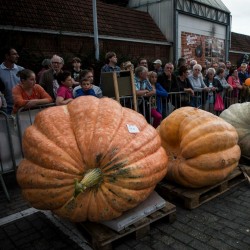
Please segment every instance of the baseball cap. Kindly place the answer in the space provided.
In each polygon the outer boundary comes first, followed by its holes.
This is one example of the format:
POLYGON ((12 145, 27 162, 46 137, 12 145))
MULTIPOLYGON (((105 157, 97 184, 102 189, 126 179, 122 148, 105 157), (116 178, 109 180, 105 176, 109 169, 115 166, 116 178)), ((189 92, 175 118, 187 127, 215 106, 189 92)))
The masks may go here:
POLYGON ((156 60, 152 63, 157 64, 158 64, 162 65, 162 61, 159 59, 156 60))

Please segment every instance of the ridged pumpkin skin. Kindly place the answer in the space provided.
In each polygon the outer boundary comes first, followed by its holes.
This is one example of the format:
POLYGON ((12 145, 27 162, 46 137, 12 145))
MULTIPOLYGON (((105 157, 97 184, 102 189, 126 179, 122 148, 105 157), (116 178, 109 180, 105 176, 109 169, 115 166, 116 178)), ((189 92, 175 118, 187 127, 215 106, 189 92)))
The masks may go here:
POLYGON ((246 157, 250 158, 250 102, 247 102, 243 103, 239 103, 231 105, 228 109, 224 110, 220 115, 220 117, 232 125, 233 125, 237 132, 239 137, 239 139, 238 143, 241 149, 241 154, 246 157))
POLYGON ((23 145, 25 158, 17 169, 17 180, 22 189, 23 196, 37 209, 51 210, 56 214, 72 221, 79 222, 87 220, 96 221, 109 220, 120 216, 123 212, 136 206, 146 199, 153 190, 158 182, 167 174, 167 155, 161 145, 160 137, 154 128, 148 124, 143 116, 133 110, 124 108, 117 102, 109 98, 100 99, 89 96, 85 96, 76 99, 67 105, 48 108, 38 114, 33 125, 26 129, 23 139, 23 145), (92 177, 86 182, 91 186, 84 190, 76 191, 75 182, 80 182, 89 170, 95 170, 99 174, 98 181, 94 186, 92 177), (137 126, 139 133, 129 133, 127 124, 137 126))
POLYGON ((175 111, 162 121, 160 125, 159 132, 162 141, 162 145, 165 149, 169 157, 167 178, 183 186, 193 188, 198 188, 210 185, 214 185, 224 179, 237 167, 240 156, 240 147, 237 145, 238 137, 236 130, 231 125, 220 118, 212 114, 202 110, 191 107, 183 107, 175 111))

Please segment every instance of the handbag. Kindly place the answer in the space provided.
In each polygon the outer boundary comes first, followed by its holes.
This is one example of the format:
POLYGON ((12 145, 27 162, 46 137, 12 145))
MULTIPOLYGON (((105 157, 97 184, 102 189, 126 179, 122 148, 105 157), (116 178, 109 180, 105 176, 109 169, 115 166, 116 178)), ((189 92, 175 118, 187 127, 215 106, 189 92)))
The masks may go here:
POLYGON ((225 107, 224 108, 224 104, 222 96, 218 93, 217 93, 215 98, 214 109, 216 111, 223 111, 225 107))

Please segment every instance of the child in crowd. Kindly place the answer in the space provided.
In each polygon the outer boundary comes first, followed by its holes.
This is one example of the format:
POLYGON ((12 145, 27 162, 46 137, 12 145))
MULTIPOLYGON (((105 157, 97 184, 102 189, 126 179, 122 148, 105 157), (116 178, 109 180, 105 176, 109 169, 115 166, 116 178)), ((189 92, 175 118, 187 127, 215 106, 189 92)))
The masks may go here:
POLYGON ((82 78, 80 81, 80 86, 82 87, 76 90, 76 94, 75 96, 76 98, 80 96, 92 95, 93 96, 97 97, 93 88, 93 84, 92 86, 90 79, 86 78, 82 78))
POLYGON ((57 79, 59 86, 60 86, 57 91, 56 104, 57 105, 65 105, 69 103, 73 100, 73 96, 72 89, 73 83, 72 79, 71 74, 69 71, 65 71, 58 74, 57 79))
POLYGON ((153 127, 157 128, 159 126, 162 119, 162 108, 161 97, 167 97, 168 95, 167 91, 158 83, 157 82, 157 73, 153 71, 149 71, 151 72, 148 72, 148 77, 149 81, 154 89, 156 90, 156 100, 152 95, 151 99, 152 101, 151 105, 152 105, 151 111, 151 115, 153 118, 153 127))

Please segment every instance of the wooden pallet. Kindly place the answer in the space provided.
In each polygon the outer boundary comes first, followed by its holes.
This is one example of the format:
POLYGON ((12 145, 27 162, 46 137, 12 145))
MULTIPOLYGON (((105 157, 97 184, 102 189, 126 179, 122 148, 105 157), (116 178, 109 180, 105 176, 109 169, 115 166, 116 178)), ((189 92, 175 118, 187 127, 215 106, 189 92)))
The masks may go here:
POLYGON ((150 224, 160 219, 164 219, 171 223, 176 219, 176 206, 166 201, 166 206, 161 209, 154 212, 146 217, 143 218, 129 226, 125 229, 119 232, 113 230, 104 225, 96 223, 90 222, 84 222, 78 224, 79 229, 84 231, 84 237, 87 233, 87 237, 91 245, 94 249, 107 250, 112 249, 112 242, 113 242, 129 234, 133 233, 136 240, 143 237, 150 231, 150 224))
POLYGON ((233 171, 233 173, 223 181, 215 185, 197 189, 186 188, 174 183, 175 184, 171 183, 167 180, 163 180, 157 185, 156 190, 162 197, 170 201, 175 201, 180 202, 185 208, 190 209, 194 209, 220 195, 237 185, 246 180, 244 175, 238 168, 233 171))

